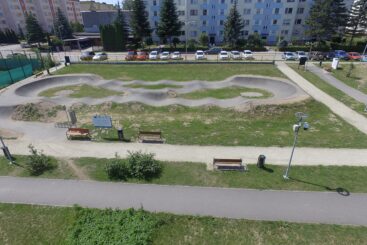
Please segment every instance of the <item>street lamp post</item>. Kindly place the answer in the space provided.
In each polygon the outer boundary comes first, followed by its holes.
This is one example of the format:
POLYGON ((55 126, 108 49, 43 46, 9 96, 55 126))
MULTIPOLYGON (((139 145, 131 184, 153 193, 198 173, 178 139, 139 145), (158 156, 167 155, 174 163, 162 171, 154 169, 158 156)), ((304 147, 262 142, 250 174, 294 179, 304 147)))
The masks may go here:
POLYGON ((185 23, 185 50, 186 48, 185 53, 185 60, 187 60, 188 46, 188 39, 187 30, 187 28, 188 30, 187 25, 192 23, 196 23, 196 21, 188 21, 186 18, 185 23))
POLYGON ((296 125, 295 123, 293 126, 294 136, 294 141, 291 154, 289 161, 288 166, 284 175, 283 176, 284 179, 289 179, 289 173, 291 166, 292 161, 294 153, 298 138, 298 135, 301 128, 303 127, 304 130, 308 130, 309 128, 309 124, 305 121, 304 120, 309 116, 306 114, 301 112, 297 112, 295 115, 298 121, 296 125))

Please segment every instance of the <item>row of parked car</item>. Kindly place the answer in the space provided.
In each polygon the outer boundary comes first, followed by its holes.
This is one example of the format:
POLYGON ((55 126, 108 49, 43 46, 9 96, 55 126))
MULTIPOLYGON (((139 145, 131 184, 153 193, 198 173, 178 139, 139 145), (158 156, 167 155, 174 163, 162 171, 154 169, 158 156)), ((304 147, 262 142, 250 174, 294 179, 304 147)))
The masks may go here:
POLYGON ((356 52, 351 52, 347 53, 346 51, 340 50, 336 50, 331 52, 327 52, 313 51, 309 53, 303 52, 305 51, 289 52, 284 52, 282 55, 282 59, 287 60, 299 60, 304 57, 305 58, 311 60, 321 61, 326 60, 331 60, 334 58, 338 58, 342 60, 346 60, 359 61, 367 62, 367 55, 362 55, 356 52))

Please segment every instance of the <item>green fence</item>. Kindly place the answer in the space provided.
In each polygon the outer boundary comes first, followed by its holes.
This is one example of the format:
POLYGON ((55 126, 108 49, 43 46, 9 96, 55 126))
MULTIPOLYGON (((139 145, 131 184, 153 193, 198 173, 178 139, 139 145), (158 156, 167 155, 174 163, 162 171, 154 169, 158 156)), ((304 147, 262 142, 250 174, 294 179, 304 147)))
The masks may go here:
POLYGON ((2 88, 19 81, 32 75, 33 73, 33 69, 32 64, 29 64, 5 71, 0 71, 0 88, 2 88))

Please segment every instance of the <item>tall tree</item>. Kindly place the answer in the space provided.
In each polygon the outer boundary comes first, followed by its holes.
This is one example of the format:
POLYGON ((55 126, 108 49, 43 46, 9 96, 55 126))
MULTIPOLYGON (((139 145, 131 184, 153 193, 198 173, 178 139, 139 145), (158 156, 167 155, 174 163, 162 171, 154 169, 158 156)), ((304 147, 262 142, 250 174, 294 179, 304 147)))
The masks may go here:
POLYGON ((81 23, 77 22, 70 22, 70 26, 71 26, 73 32, 82 32, 84 31, 84 27, 81 23))
POLYGON ((234 4, 230 10, 229 14, 226 21, 225 20, 224 29, 224 41, 229 45, 232 47, 235 47, 241 36, 242 29, 244 28, 244 23, 237 9, 237 0, 235 0, 234 4))
POLYGON ((133 4, 134 0, 123 0, 122 5, 123 10, 133 10, 133 4))
POLYGON ((179 21, 176 6, 173 0, 163 0, 160 11, 160 18, 157 29, 157 33, 159 37, 163 39, 166 38, 170 44, 171 46, 172 41, 172 37, 181 35, 180 34, 182 23, 179 21))
POLYGON ((55 31, 58 38, 63 39, 73 38, 73 32, 69 22, 59 7, 57 10, 56 19, 54 25, 55 31))
POLYGON ((122 34, 118 34, 118 36, 121 40, 122 43, 118 45, 123 49, 125 49, 126 44, 128 40, 129 32, 125 19, 125 17, 121 9, 120 4, 118 1, 117 6, 117 15, 115 21, 114 21, 116 26, 117 26, 122 30, 119 30, 117 31, 122 34))
POLYGON ((336 34, 346 26, 347 10, 343 1, 344 0, 315 0, 310 11, 309 18, 305 21, 308 26, 307 34, 318 41, 325 39, 329 39, 335 34, 336 34))
POLYGON ((151 31, 144 2, 143 0, 134 0, 133 2, 131 18, 131 27, 134 38, 137 42, 141 42, 145 39, 151 36, 151 31))
POLYGON ((354 37, 362 34, 366 31, 367 27, 367 0, 359 0, 355 1, 351 9, 350 14, 348 19, 346 33, 350 35, 350 40, 349 45, 350 47, 353 43, 354 37))
POLYGON ((27 12, 26 17, 26 23, 27 37, 27 41, 31 43, 39 43, 44 41, 45 39, 45 35, 42 29, 42 28, 35 17, 34 17, 32 13, 28 14, 27 12))

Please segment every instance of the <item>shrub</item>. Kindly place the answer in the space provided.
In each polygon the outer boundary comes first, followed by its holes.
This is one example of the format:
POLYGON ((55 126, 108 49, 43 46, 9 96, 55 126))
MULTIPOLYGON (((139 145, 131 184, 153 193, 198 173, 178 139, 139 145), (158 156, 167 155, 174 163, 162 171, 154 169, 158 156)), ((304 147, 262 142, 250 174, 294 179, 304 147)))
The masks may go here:
POLYGON ((161 174, 162 168, 160 162, 154 159, 154 154, 150 153, 143 153, 139 151, 140 152, 129 152, 129 157, 128 155, 127 161, 129 168, 131 176, 138 179, 143 179, 148 180, 157 177, 161 174))
POLYGON ((125 160, 121 159, 120 159, 116 156, 113 160, 107 163, 105 168, 108 176, 111 180, 125 180, 130 176, 130 172, 127 164, 125 160))
POLYGON ((53 169, 57 166, 52 162, 52 158, 48 156, 44 155, 42 151, 38 151, 33 145, 29 145, 28 147, 30 151, 31 155, 29 156, 28 157, 26 164, 26 169, 28 170, 31 175, 35 176, 40 175, 46 171, 53 169))

